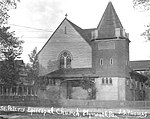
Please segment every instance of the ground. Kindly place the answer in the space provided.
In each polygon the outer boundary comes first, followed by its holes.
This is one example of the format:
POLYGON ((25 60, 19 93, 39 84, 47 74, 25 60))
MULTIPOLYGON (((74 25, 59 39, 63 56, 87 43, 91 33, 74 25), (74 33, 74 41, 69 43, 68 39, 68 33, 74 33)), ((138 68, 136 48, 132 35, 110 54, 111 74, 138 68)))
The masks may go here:
POLYGON ((21 115, 23 116, 19 115, 21 116, 18 115, 14 116, 16 115, 12 116, 10 116, 7 118, 14 119, 149 119, 150 117, 140 118, 132 117, 128 117, 124 118, 126 117, 120 117, 122 116, 114 118, 104 117, 105 118, 99 117, 92 118, 86 117, 74 117, 64 116, 48 115, 44 116, 40 114, 35 114, 33 115, 21 115))
MULTIPOLYGON (((147 111, 146 115, 143 115, 143 117, 134 116, 132 115, 133 116, 125 115, 127 116, 123 115, 118 115, 115 117, 108 115, 103 116, 105 117, 95 116, 96 117, 84 116, 83 118, 83 113, 79 113, 79 115, 78 116, 68 115, 56 114, 56 112, 52 113, 54 114, 48 113, 45 114, 43 113, 42 112, 40 109, 41 112, 39 113, 26 113, 28 112, 21 113, 11 112, 13 113, 4 112, 2 113, 1 111, 0 117, 4 117, 1 119, 150 119, 150 115, 149 111, 150 111, 148 108, 147 111)), ((124 110, 125 111, 126 110, 126 114, 129 110, 131 115, 131 111, 132 112, 135 110, 127 109, 125 109, 121 111, 125 114, 124 110)), ((94 108, 92 112, 96 112, 95 111, 99 112, 100 109, 98 109, 94 108)), ((105 111, 109 112, 109 115, 111 111, 108 109, 104 109, 104 110, 102 109, 104 113, 105 111)), ((143 112, 143 110, 141 109, 136 109, 136 112, 143 112)), ((111 110, 115 112, 115 110, 118 110, 116 109, 111 110)), ((60 113, 61 111, 59 110, 58 112, 60 113)), ((89 108, 85 109, 85 110, 89 110, 87 109, 89 108)))

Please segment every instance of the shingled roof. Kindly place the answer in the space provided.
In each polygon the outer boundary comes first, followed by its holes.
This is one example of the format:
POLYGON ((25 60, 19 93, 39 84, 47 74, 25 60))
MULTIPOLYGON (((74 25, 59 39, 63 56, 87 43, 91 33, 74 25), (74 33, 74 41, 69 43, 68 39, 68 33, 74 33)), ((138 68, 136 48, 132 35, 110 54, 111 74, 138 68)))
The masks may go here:
MULTIPOLYGON (((91 44, 91 37, 89 37, 87 30, 85 30, 81 28, 66 18, 65 18, 72 26, 85 40, 90 44, 91 44)), ((91 33, 90 32, 90 34, 91 34, 91 33)))
POLYGON ((123 27, 117 14, 112 4, 112 2, 109 2, 103 15, 99 23, 97 28, 98 30, 98 38, 111 38, 115 36, 115 28, 118 28, 123 29, 123 27))
POLYGON ((84 29, 83 29, 73 23, 67 19, 68 21, 75 29, 90 45, 91 43, 92 37, 91 35, 93 31, 98 30, 98 38, 96 39, 109 39, 116 38, 115 34, 115 30, 116 28, 120 28, 121 32, 120 37, 123 37, 124 38, 123 34, 122 30, 123 32, 123 27, 117 14, 113 6, 112 2, 109 2, 103 15, 97 27, 98 28, 84 29))
POLYGON ((70 78, 80 78, 85 76, 92 77, 99 77, 95 74, 94 73, 94 72, 92 68, 71 68, 69 69, 60 69, 50 73, 46 75, 45 76, 45 77, 49 77, 50 79, 50 77, 57 78, 63 78, 61 77, 70 78))
MULTIPOLYGON (((104 39, 102 40, 107 39, 116 39, 115 33, 115 29, 118 28, 120 28, 121 31, 123 30, 123 27, 115 10, 112 4, 112 2, 109 2, 103 15, 97 27, 98 28, 83 29, 72 22, 66 18, 64 19, 55 31, 51 36, 48 41, 47 41, 43 47, 38 53, 39 54, 55 33, 61 24, 66 20, 70 23, 73 28, 77 31, 86 42, 90 45, 92 44, 93 37, 92 35, 94 31, 98 31, 98 37, 95 39, 99 40, 104 39)), ((119 38, 124 38, 122 39, 127 38, 129 40, 128 38, 123 36, 123 32, 120 32, 121 33, 119 38)))
POLYGON ((138 61, 130 61, 130 63, 129 64, 132 69, 136 71, 144 71, 150 68, 150 60, 140 60, 138 61))

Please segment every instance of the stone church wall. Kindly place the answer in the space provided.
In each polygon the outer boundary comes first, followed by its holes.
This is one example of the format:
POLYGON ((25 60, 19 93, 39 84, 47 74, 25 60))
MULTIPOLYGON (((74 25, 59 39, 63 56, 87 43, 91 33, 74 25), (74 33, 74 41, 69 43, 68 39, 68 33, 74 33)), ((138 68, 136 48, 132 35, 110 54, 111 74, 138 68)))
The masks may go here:
POLYGON ((66 51, 65 50, 70 52, 72 57, 71 66, 73 68, 83 68, 92 67, 92 51, 91 47, 80 35, 72 26, 67 20, 64 20, 62 23, 54 33, 50 39, 41 51, 38 56, 39 60, 40 67, 39 72, 40 70, 39 74, 42 75, 49 73, 58 69, 59 67, 59 56, 62 51, 66 51), (44 68, 44 72, 43 70, 44 68))
POLYGON ((118 100, 118 78, 112 78, 112 84, 102 84, 102 78, 97 78, 96 80, 95 78, 97 92, 96 95, 96 100, 118 100))

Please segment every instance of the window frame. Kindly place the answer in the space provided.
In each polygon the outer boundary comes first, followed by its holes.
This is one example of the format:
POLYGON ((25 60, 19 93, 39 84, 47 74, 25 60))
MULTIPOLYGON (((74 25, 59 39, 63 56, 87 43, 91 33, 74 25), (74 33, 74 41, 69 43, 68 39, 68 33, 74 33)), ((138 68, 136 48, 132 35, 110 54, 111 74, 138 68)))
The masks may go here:
POLYGON ((106 77, 101 79, 101 84, 104 85, 113 85, 113 80, 110 76, 110 78, 106 77))
POLYGON ((110 58, 110 65, 113 65, 113 58, 110 58))
POLYGON ((100 63, 98 64, 103 65, 103 58, 100 58, 100 63))
POLYGON ((66 69, 71 68, 72 56, 70 52, 66 50, 65 50, 61 52, 59 56, 59 68, 62 69, 66 69))

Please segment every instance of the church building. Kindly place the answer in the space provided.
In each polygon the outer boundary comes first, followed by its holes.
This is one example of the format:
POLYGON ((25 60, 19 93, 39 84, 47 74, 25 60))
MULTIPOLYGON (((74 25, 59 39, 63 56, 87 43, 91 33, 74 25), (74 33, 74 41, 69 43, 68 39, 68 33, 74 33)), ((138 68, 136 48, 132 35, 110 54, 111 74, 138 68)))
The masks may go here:
POLYGON ((125 30, 113 6, 112 2, 109 2, 107 6, 101 19, 96 28, 88 29, 83 29, 78 26, 66 18, 62 21, 58 27, 40 51, 39 51, 38 55, 39 65, 39 76, 44 77, 44 79, 48 81, 48 86, 55 86, 59 87, 60 97, 62 99, 67 99, 90 100, 123 100, 121 101, 130 100, 128 101, 137 100, 145 100, 145 83, 147 79, 146 77, 137 72, 130 66, 132 62, 129 61, 129 45, 130 41, 129 38, 129 34, 125 32, 125 30))

